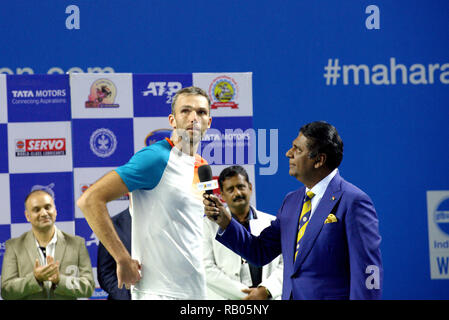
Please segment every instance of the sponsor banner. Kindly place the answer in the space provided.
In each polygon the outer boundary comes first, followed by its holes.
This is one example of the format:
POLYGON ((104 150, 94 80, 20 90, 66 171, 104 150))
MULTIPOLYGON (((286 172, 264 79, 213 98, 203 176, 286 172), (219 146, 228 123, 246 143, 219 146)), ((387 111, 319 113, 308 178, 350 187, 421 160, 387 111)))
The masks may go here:
MULTIPOLYGON (((0 124, 0 150, 8 150, 7 129, 7 125, 5 124, 0 124)), ((3 152, 1 153, 0 154, 0 173, 7 173, 8 171, 8 156, 7 152, 3 152)))
MULTIPOLYGON (((252 185, 252 195, 250 200, 250 204, 255 208, 257 208, 256 203, 256 193, 255 174, 255 170, 254 165, 241 165, 246 171, 248 175, 249 181, 252 185)), ((213 179, 218 181, 218 178, 221 172, 226 168, 230 166, 231 165, 211 165, 213 179)), ((224 204, 224 201, 221 196, 220 193, 219 187, 216 189, 214 189, 214 195, 216 195, 224 204)))
POLYGON ((39 173, 17 174, 10 174, 10 189, 15 191, 10 194, 11 204, 11 223, 26 223, 27 221, 24 212, 24 201, 26 197, 31 191, 38 190, 44 190, 53 195, 57 212, 57 216, 56 221, 70 221, 74 219, 73 183, 73 176, 72 172, 58 172, 54 173, 39 173))
POLYGON ((171 108, 172 100, 177 91, 184 87, 188 87, 192 85, 192 74, 171 74, 167 75, 159 74, 133 74, 134 116, 139 117, 158 116, 168 116, 171 112, 171 108))
POLYGON ((0 123, 6 123, 7 121, 7 99, 6 80, 6 75, 4 74, 0 74, 0 123))
POLYGON ((431 279, 449 279, 449 190, 445 191, 427 191, 428 228, 429 238, 430 268, 431 279))
POLYGON ((5 251, 5 242, 11 238, 11 228, 9 224, 3 225, 4 224, 0 224, 0 274, 1 274, 3 262, 3 258, 5 251))
POLYGON ((145 147, 165 138, 170 138, 172 132, 172 128, 168 122, 168 117, 150 117, 146 118, 133 118, 134 138, 134 153, 145 147))
POLYGON ((202 140, 199 148, 201 156, 210 164, 221 165, 225 164, 229 165, 236 164, 256 164, 256 144, 257 134, 253 128, 252 117, 220 117, 213 119, 211 128, 206 133, 202 140))
POLYGON ((111 167, 119 166, 127 162, 133 154, 133 119, 72 119, 73 135, 74 167, 111 167))
POLYGON ((4 224, 8 224, 11 223, 11 218, 10 211, 11 213, 10 200, 10 183, 9 178, 10 180, 9 174, 0 174, 0 201, 2 209, 0 215, 0 225, 4 224))
POLYGON ((11 173, 48 172, 63 172, 72 170, 72 158, 71 129, 70 122, 43 122, 39 123, 12 123, 8 124, 8 139, 9 169, 11 173))
POLYGON ((7 75, 7 82, 8 118, 9 122, 31 122, 54 121, 69 121, 71 116, 70 111, 70 98, 69 79, 68 75, 17 75, 13 76, 7 75))
POLYGON ((75 73, 70 75, 70 84, 72 101, 71 105, 72 109, 72 118, 131 118, 133 115, 132 76, 133 75, 127 73, 115 74, 85 74, 75 73))
POLYGON ((252 73, 193 73, 193 85, 201 88, 207 92, 211 100, 211 113, 212 117, 248 117, 253 115, 252 88, 252 73))
POLYGON ((75 234, 85 239, 85 244, 90 256, 92 267, 97 267, 97 253, 98 249, 99 241, 95 234, 90 227, 87 222, 84 218, 75 218, 75 234))
MULTIPOLYGON (((76 203, 77 200, 87 188, 98 180, 103 176, 109 172, 115 169, 117 167, 99 167, 97 168, 74 168, 74 202, 76 203)), ((126 209, 129 205, 129 195, 125 195, 117 199, 107 203, 107 207, 110 215, 112 217, 126 209)), ((75 218, 84 218, 82 211, 75 205, 75 218)))

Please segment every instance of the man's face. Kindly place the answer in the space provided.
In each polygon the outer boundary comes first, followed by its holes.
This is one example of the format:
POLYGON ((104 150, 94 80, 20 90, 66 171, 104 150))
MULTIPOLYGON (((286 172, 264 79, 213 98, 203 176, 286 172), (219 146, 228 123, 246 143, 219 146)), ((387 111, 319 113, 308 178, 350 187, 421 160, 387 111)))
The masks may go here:
POLYGON ((51 196, 44 192, 36 192, 29 197, 25 205, 26 207, 25 213, 27 220, 32 226, 32 228, 38 231, 46 231, 54 225, 56 219, 57 213, 54 202, 51 196))
POLYGON ((252 192, 252 185, 246 181, 245 177, 239 174, 230 178, 226 178, 223 182, 223 187, 221 191, 222 198, 223 198, 232 212, 237 212, 245 209, 249 210, 250 199, 252 192))
POLYGON ((317 161, 313 158, 309 158, 309 154, 310 152, 307 146, 308 139, 300 133, 296 139, 292 143, 292 147, 287 151, 286 155, 289 159, 289 174, 294 177, 298 180, 306 185, 311 181, 313 181, 314 172, 314 166, 317 161))
POLYGON ((174 109, 174 113, 169 116, 170 125, 177 131, 178 135, 184 138, 188 138, 190 142, 198 142, 210 126, 212 120, 210 116, 208 102, 206 98, 200 95, 186 94, 181 94, 177 99, 174 109))

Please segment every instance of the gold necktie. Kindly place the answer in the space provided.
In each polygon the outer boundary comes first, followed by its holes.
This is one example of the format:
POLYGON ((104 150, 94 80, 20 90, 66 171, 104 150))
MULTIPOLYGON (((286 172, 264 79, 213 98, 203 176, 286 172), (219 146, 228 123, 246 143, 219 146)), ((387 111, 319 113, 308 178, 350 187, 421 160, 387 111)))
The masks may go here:
POLYGON ((304 202, 299 220, 299 224, 297 237, 297 241, 294 260, 296 260, 297 255, 299 250, 299 243, 304 234, 306 228, 308 224, 310 219, 311 209, 311 199, 316 195, 312 192, 308 190, 305 197, 304 202))

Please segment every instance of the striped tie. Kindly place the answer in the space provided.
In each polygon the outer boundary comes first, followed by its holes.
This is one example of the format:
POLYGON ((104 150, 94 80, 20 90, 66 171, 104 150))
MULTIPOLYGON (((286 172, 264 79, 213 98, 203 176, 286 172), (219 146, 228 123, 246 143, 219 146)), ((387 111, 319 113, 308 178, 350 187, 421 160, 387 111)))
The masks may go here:
POLYGON ((306 228, 310 219, 311 209, 311 199, 316 195, 312 192, 308 190, 305 197, 304 202, 299 220, 299 224, 297 238, 297 243, 295 253, 295 261, 299 250, 299 245, 300 241, 304 234, 306 228))

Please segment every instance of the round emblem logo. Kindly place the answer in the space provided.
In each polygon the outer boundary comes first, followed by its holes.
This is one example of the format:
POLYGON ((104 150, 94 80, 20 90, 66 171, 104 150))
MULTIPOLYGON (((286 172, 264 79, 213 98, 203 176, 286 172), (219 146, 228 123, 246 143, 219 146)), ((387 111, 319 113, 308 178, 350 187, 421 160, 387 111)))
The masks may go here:
POLYGON ((447 235, 449 235, 449 198, 444 200, 438 205, 438 206, 434 213, 434 221, 441 231, 447 235))
POLYGON ((172 129, 157 129, 155 130, 154 130, 147 135, 145 139, 145 146, 147 146, 151 145, 156 142, 162 140, 166 138, 170 138, 172 131, 172 129))
POLYGON ((90 93, 88 97, 88 101, 86 103, 86 108, 118 108, 119 106, 118 104, 114 104, 115 99, 117 94, 117 90, 114 83, 108 79, 97 79, 91 86, 90 93))
POLYGON ((99 157, 104 158, 111 156, 115 151, 117 147, 117 140, 114 134, 111 130, 104 128, 100 128, 93 132, 90 138, 90 146, 93 153, 99 157))
POLYGON ((233 109, 238 108, 238 104, 234 103, 237 97, 238 92, 238 88, 237 84, 233 78, 226 76, 220 76, 213 80, 209 88, 209 95, 213 101, 210 108, 215 109, 221 107, 229 107, 233 109))

